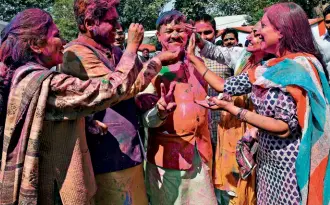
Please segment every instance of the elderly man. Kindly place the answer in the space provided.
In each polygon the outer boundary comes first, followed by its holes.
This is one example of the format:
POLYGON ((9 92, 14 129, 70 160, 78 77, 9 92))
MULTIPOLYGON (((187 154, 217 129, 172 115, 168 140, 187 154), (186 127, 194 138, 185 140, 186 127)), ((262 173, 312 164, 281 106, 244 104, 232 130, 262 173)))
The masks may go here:
POLYGON ((166 65, 171 61, 176 62, 178 58, 178 53, 164 52, 142 65, 137 59, 137 50, 143 38, 144 29, 140 24, 131 24, 129 32, 136 31, 132 33, 135 38, 128 38, 128 45, 123 54, 118 47, 112 46, 115 41, 116 29, 118 26, 118 14, 115 6, 119 2, 104 0, 75 0, 74 5, 74 11, 80 33, 78 37, 67 45, 64 54, 64 60, 61 71, 83 79, 98 78, 108 74, 116 69, 117 64, 119 66, 136 67, 141 73, 136 73, 137 77, 126 99, 114 106, 91 116, 88 121, 87 138, 88 147, 91 155, 96 181, 98 187, 95 199, 96 204, 103 205, 111 204, 122 205, 126 204, 147 205, 148 203, 145 188, 142 163, 143 159, 141 147, 138 131, 138 124, 137 113, 133 96, 145 89, 152 79, 159 71, 162 65, 166 65))
MULTIPOLYGON (((193 101, 196 100, 203 100, 207 95, 207 85, 204 80, 202 75, 198 74, 186 58, 182 58, 180 62, 172 65, 163 67, 161 71, 152 82, 152 86, 159 97, 164 96, 164 89, 167 88, 174 96, 174 100, 177 106, 174 112, 170 113, 166 116, 160 116, 157 110, 162 110, 165 106, 163 102, 159 101, 154 108, 146 112, 145 117, 145 124, 150 127, 149 132, 146 169, 147 189, 150 198, 151 204, 160 204, 177 205, 193 203, 194 204, 209 204, 213 205, 217 204, 211 181, 212 153, 210 134, 208 128, 208 119, 207 110, 193 101), (154 119, 157 114, 162 121, 156 122, 154 119)), ((156 23, 158 40, 162 45, 163 51, 171 51, 184 49, 190 36, 186 28, 186 17, 180 12, 173 10, 162 14, 158 19, 156 23)))

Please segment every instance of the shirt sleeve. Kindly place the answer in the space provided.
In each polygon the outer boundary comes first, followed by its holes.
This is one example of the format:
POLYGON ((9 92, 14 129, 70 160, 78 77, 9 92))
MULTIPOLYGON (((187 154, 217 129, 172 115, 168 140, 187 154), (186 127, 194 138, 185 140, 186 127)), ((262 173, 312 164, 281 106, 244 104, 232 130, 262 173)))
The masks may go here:
MULTIPOLYGON (((165 122, 166 118, 161 120, 158 114, 158 110, 155 106, 145 112, 142 116, 142 121, 144 126, 149 128, 153 128, 161 126, 164 122, 165 122)), ((157 94, 154 86, 153 83, 150 83, 147 89, 143 91, 144 92, 140 94, 157 94)))
MULTIPOLYGON (((103 77, 112 71, 89 49, 81 45, 73 45, 66 49, 65 51, 63 64, 60 69, 61 72, 72 75, 81 79, 86 80, 90 78, 96 78, 103 77)), ((131 98, 146 88, 153 78, 159 72, 158 67, 154 64, 161 63, 157 58, 153 58, 146 63, 142 64, 137 57, 137 54, 131 55, 126 54, 129 51, 125 51, 116 67, 116 71, 122 67, 132 69, 133 75, 136 76, 132 85, 129 89, 126 96, 123 100, 131 98)))
POLYGON ((252 85, 249 80, 248 73, 247 74, 246 72, 239 75, 231 77, 226 79, 224 86, 224 93, 226 93, 233 96, 236 96, 250 93, 252 89, 252 85))
MULTIPOLYGON (((52 79, 50 84, 51 88, 47 103, 48 107, 47 108, 46 119, 51 120, 56 120, 75 119, 81 116, 85 116, 107 108, 115 104, 131 95, 131 88, 138 74, 134 59, 135 59, 137 54, 125 52, 114 72, 107 71, 107 74, 102 77, 91 79, 84 81, 78 78, 63 74, 56 74, 52 79)), ((161 69, 161 61, 157 58, 153 58, 148 65, 142 69, 139 75, 151 80, 157 71, 161 69)))
POLYGON ((271 94, 270 96, 274 96, 278 98, 274 98, 275 107, 274 118, 286 122, 288 125, 291 133, 295 133, 298 131, 299 125, 297 114, 297 107, 295 102, 292 96, 288 93, 286 93, 277 89, 276 93, 275 94, 271 94))
POLYGON ((167 118, 161 120, 158 114, 158 109, 155 107, 153 107, 153 108, 145 112, 142 117, 143 125, 146 127, 151 128, 155 128, 160 126, 165 122, 167 118))
POLYGON ((238 47, 226 48, 228 47, 217 46, 209 42, 204 40, 205 45, 203 49, 201 50, 200 54, 205 57, 218 62, 219 63, 228 65, 231 69, 235 68, 236 63, 238 59, 238 58, 244 50, 244 48, 238 47))

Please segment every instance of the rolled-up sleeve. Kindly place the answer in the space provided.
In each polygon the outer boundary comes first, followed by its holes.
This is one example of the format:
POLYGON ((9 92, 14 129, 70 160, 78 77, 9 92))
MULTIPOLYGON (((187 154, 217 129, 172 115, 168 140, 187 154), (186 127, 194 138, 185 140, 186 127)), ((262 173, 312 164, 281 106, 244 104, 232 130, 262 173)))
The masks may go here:
POLYGON ((136 54, 130 53, 124 53, 115 71, 114 72, 110 71, 102 77, 91 79, 84 81, 78 78, 63 74, 56 74, 52 79, 50 84, 51 88, 47 103, 48 107, 47 108, 46 119, 51 120, 55 120, 74 119, 81 116, 85 116, 107 108, 108 107, 115 104, 124 99, 130 94, 131 88, 136 79, 138 74, 150 79, 151 80, 157 71, 161 69, 161 65, 159 60, 151 60, 153 66, 148 66, 142 69, 140 74, 136 69, 134 58, 136 57, 136 54))

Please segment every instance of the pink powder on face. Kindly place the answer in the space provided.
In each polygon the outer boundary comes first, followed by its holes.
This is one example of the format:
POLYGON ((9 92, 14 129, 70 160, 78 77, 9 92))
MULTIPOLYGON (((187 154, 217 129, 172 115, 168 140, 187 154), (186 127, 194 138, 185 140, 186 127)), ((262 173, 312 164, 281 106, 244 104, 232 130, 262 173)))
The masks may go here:
POLYGON ((59 31, 56 25, 52 24, 49 29, 48 32, 47 37, 47 41, 46 45, 42 48, 42 58, 44 62, 46 67, 52 67, 62 63, 63 59, 63 49, 64 51, 63 45, 63 41, 60 37, 59 35, 59 31))
POLYGON ((118 27, 118 22, 117 20, 119 16, 115 7, 111 7, 107 12, 104 18, 100 19, 93 29, 93 38, 99 43, 106 46, 110 46, 115 42, 116 30, 117 25, 118 27))
POLYGON ((184 22, 176 23, 173 20, 170 24, 162 25, 157 35, 158 39, 162 45, 163 46, 163 50, 171 50, 184 49, 188 41, 188 34, 186 31, 184 22))

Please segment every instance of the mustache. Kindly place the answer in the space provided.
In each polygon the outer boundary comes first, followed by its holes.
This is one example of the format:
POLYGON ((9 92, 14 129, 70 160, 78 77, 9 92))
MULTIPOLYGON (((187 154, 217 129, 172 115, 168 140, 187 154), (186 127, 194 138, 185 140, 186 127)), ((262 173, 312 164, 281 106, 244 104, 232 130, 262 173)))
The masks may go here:
POLYGON ((172 39, 172 38, 167 42, 169 43, 173 43, 177 42, 178 43, 183 43, 183 41, 180 37, 180 39, 172 39))

